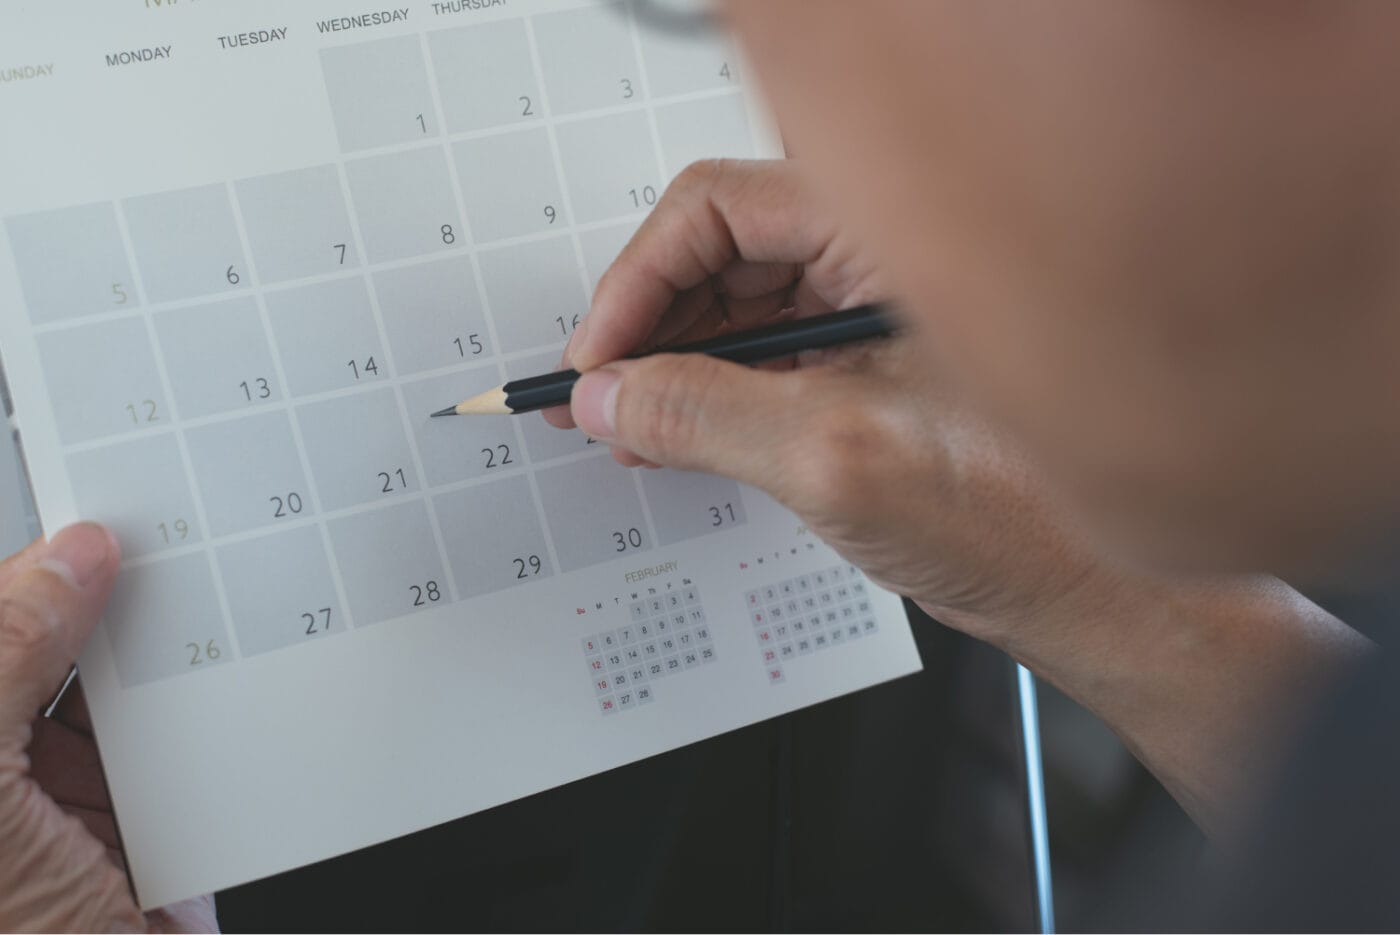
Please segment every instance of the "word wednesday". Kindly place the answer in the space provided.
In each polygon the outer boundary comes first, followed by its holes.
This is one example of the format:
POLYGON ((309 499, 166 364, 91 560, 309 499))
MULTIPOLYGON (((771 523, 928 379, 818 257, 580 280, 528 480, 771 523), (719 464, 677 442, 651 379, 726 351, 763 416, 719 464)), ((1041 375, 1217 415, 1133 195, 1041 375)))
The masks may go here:
POLYGON ((317 21, 317 28, 320 33, 336 32, 404 21, 408 18, 409 8, 397 9, 365 13, 317 21))

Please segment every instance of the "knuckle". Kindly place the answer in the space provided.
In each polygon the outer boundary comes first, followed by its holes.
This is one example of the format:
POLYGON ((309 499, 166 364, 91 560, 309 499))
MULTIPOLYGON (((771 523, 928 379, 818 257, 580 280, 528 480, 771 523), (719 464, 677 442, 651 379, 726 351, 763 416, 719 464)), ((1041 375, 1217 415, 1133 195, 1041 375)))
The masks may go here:
POLYGON ((619 397, 619 426, 626 425, 625 434, 637 452, 647 458, 680 467, 692 464, 699 455, 697 443, 705 401, 714 391, 715 369, 708 359, 689 355, 659 355, 642 361, 634 370, 636 381, 625 381, 619 397), (627 417, 620 415, 625 404, 627 417))
POLYGON ((55 630, 52 614, 28 601, 19 599, 11 595, 0 596, 0 646, 8 653, 30 654, 48 643, 53 637, 55 630))
POLYGON ((669 188, 677 193, 691 193, 709 191, 726 172, 729 160, 719 159, 703 159, 688 164, 677 176, 669 188))

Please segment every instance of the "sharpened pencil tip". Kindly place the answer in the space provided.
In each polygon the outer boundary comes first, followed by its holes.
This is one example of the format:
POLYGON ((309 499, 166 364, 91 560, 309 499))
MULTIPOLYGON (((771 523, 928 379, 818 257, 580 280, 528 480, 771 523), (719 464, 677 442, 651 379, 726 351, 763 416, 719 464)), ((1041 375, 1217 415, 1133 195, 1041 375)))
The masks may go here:
POLYGON ((457 407, 454 405, 431 413, 431 417, 438 417, 453 416, 457 415, 457 407))

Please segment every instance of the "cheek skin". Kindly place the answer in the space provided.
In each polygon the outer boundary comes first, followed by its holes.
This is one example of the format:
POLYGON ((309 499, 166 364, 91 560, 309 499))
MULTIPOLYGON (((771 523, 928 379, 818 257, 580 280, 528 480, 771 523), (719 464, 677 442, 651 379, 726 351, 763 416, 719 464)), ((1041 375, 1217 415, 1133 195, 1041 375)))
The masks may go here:
POLYGON ((933 361, 1027 444, 1108 543, 1145 561, 1208 566, 1305 568, 1330 548, 1343 553, 1400 511, 1390 478, 1400 469, 1400 394, 1395 257, 1400 254, 1400 148, 1397 121, 1379 113, 1400 75, 1388 37, 1400 30, 1400 5, 1375 4, 1338 17, 1330 6, 1057 3, 1053 5, 809 0, 730 1, 728 15, 753 60, 788 142, 830 207, 880 258, 933 361))

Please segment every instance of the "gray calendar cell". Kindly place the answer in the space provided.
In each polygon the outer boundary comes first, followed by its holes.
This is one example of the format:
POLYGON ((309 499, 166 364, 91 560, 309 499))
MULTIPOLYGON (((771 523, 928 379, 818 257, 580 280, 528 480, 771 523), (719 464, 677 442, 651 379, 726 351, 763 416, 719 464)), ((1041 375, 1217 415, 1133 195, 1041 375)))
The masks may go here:
POLYGON ((538 120, 544 112, 535 75, 524 21, 516 19, 428 33, 429 47, 448 132, 457 133, 538 120))
POLYGON ((347 162, 346 170, 352 197, 369 261, 375 263, 429 254, 465 245, 467 241, 450 183, 446 155, 438 146, 347 162))
MULTIPOLYGON (((528 413, 517 417, 516 421, 522 432, 530 461, 535 464, 562 457, 600 449, 599 445, 591 442, 581 431, 562 431, 551 426, 537 413, 528 413)), ((518 379, 552 371, 558 368, 560 354, 556 352, 509 360, 505 365, 507 379, 518 379)))
POLYGON ((180 417, 189 419, 248 407, 280 399, 282 394, 265 331, 255 302, 251 298, 241 297, 226 301, 158 313, 153 319, 180 417))
POLYGON ((131 558, 200 541, 202 535, 176 437, 169 432, 72 454, 66 459, 79 515, 108 525, 121 544, 124 557, 131 558))
POLYGON ((735 50, 707 36, 644 28, 637 31, 651 95, 657 98, 736 86, 740 79, 739 61, 735 50))
POLYGON ((359 276, 267 293, 265 298, 269 319, 292 396, 301 396, 370 383, 390 377, 388 361, 385 356, 364 281, 359 276))
POLYGON ((323 510, 336 510, 360 504, 385 501, 419 489, 419 482, 395 393, 390 387, 298 406, 296 411, 307 456, 323 510))
POLYGON ((137 302, 132 276, 113 204, 99 203, 12 217, 6 222, 11 248, 32 323, 38 324, 121 309, 137 302))
POLYGON ((427 263, 381 271, 373 276, 385 328, 398 373, 405 375, 487 358, 494 352, 480 302, 475 276, 467 258, 456 257, 427 263))
POLYGON ((639 102, 643 99, 641 82, 627 14, 621 3, 537 16, 533 21, 535 38, 551 110, 557 115, 639 102))
POLYGON ((170 424, 171 414, 163 392, 145 322, 131 318, 36 335, 38 347, 60 438, 67 445, 109 435, 158 428, 170 424))
POLYGON ((652 547, 631 473, 608 458, 599 457, 541 470, 536 475, 545 512, 562 570, 569 571, 628 555, 652 547))
POLYGON ((502 350, 507 352, 562 344, 588 309, 588 296, 579 273, 577 257, 570 237, 561 236, 483 251, 479 255, 481 273, 502 350))
POLYGON ((352 515, 327 523, 333 550, 346 590, 352 616, 357 627, 395 618, 449 603, 451 599, 426 507, 420 499, 352 515))
POLYGON ((104 617, 120 681, 127 688, 174 676, 203 671, 234 660, 207 555, 201 551, 126 570, 118 579, 104 617))
POLYGON ((652 514, 660 544, 667 545, 708 533, 727 529, 744 524, 747 520, 738 483, 713 475, 664 469, 644 471, 641 475, 643 490, 652 514))
POLYGON ((185 438, 212 536, 221 536, 254 528, 292 522, 315 512, 287 413, 274 410, 188 430, 185 438))
POLYGON ((583 223, 606 220, 647 211, 654 205, 663 187, 655 157, 648 123, 644 112, 629 112, 559 125, 556 134, 576 222, 583 223))
POLYGON ((720 158, 752 158, 755 152, 743 96, 737 93, 658 107, 655 112, 666 172, 672 177, 692 163, 703 159, 720 158))
POLYGON ((460 594, 465 597, 496 591, 549 577, 554 574, 527 477, 517 476, 437 495, 433 501, 443 535, 446 550, 460 594))
POLYGON ((321 62, 331 110, 342 151, 347 152, 436 136, 437 130, 425 64, 417 35, 407 35, 321 50, 321 62))
POLYGON ((422 460, 426 483, 433 487, 490 474, 509 473, 521 468, 527 460, 519 446, 509 418, 431 418, 430 413, 500 384, 496 368, 486 367, 424 379, 404 384, 402 389, 412 431, 422 460))
POLYGON ((480 243, 564 228, 569 222, 563 204, 561 187, 547 130, 538 128, 459 142, 453 148, 459 182, 475 242, 480 243))
POLYGON ((235 184, 235 192, 260 281, 265 284, 336 272, 357 266, 359 260, 336 165, 326 165, 242 180, 235 184))
POLYGON ((249 286, 248 271, 226 188, 222 183, 131 198, 122 203, 148 302, 157 303, 238 290, 249 286))
POLYGON ((634 234, 638 226, 637 221, 627 221, 619 224, 582 231, 578 235, 586 272, 591 286, 595 291, 601 278, 634 234))
POLYGON ((240 648, 245 657, 344 631, 347 626, 332 578, 320 528, 310 525, 217 548, 216 556, 240 648))

